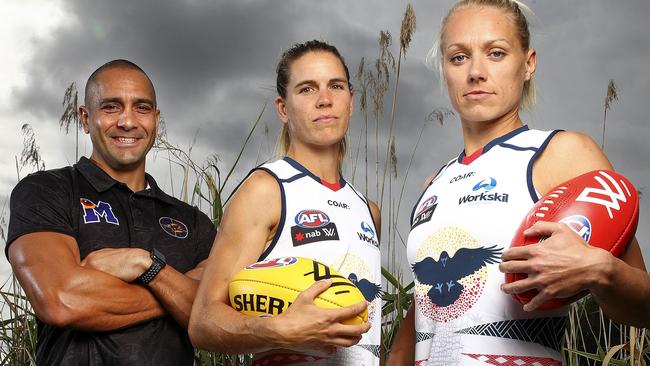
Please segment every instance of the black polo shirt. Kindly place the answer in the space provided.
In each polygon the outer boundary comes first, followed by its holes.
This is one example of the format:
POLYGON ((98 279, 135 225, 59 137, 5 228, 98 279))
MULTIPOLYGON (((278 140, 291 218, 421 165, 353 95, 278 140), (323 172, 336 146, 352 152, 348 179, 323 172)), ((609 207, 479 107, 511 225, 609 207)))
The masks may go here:
MULTIPOLYGON (((104 248, 135 247, 151 250, 155 246, 166 258, 168 265, 183 273, 194 268, 198 263, 208 257, 216 232, 209 218, 199 210, 162 192, 151 176, 145 175, 150 188, 134 193, 124 184, 116 181, 88 159, 83 157, 72 167, 34 173, 20 181, 12 193, 10 203, 10 218, 7 249, 16 238, 29 233, 46 231, 62 233, 74 237, 79 247, 82 261, 90 252, 104 248)), ((193 365, 193 349, 186 332, 169 316, 161 318, 111 332, 83 332, 65 328, 58 328, 38 321, 37 365, 193 365)), ((47 243, 42 243, 42 250, 47 251, 47 243)))

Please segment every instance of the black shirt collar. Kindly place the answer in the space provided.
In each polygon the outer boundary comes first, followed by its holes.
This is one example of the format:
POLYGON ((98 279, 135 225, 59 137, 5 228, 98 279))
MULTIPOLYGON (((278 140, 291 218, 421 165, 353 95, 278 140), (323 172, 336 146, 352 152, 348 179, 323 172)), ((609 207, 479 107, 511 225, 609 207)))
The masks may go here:
MULTIPOLYGON (((75 167, 93 187, 98 192, 104 192, 116 185, 122 185, 128 189, 128 188, 125 184, 115 180, 108 174, 89 159, 86 157, 81 157, 75 166, 75 167)), ((153 177, 146 173, 145 174, 145 178, 150 188, 137 193, 159 199, 170 204, 174 204, 174 199, 162 191, 161 191, 153 177)))

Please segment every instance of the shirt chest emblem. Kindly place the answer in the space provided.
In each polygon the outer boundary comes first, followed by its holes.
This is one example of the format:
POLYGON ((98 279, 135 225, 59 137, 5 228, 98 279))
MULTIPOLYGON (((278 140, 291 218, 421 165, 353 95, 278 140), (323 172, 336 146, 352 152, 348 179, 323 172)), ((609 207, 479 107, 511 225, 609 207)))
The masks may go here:
POLYGON ((412 226, 412 230, 419 225, 424 223, 430 221, 436 209, 437 205, 437 197, 438 196, 434 195, 423 201, 413 219, 412 226))
POLYGON ((458 206, 468 204, 491 203, 508 203, 509 199, 509 193, 497 189, 497 180, 492 177, 487 177, 477 182, 472 188, 470 193, 459 198, 458 206))
POLYGON ((294 221, 296 225, 291 227, 291 236, 293 245, 298 246, 315 242, 329 240, 339 240, 338 232, 335 223, 331 221, 328 215, 323 211, 312 209, 302 210, 295 216, 294 221))
POLYGON ((119 225, 119 221, 114 213, 112 208, 110 204, 101 200, 95 203, 88 199, 84 198, 80 198, 80 203, 82 207, 83 212, 84 224, 97 223, 104 221, 111 224, 119 225))
POLYGON ((159 217, 159 223, 163 231, 169 235, 176 238, 183 239, 187 237, 189 232, 187 226, 182 222, 178 220, 168 217, 159 217))

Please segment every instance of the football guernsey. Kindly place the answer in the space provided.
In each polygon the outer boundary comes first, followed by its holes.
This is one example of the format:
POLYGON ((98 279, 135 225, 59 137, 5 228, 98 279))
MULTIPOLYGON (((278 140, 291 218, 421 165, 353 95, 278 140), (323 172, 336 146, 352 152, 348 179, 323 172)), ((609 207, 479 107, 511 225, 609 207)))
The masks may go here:
POLYGON ((379 357, 381 326, 381 262, 378 237, 366 198, 342 178, 336 185, 328 185, 297 162, 288 157, 255 168, 268 172, 279 182, 282 201, 281 216, 277 231, 271 243, 259 260, 281 257, 296 256, 312 258, 330 266, 355 283, 369 303, 368 316, 371 327, 358 344, 349 348, 338 347, 335 354, 331 356, 316 353, 300 354, 282 350, 256 355, 255 365, 379 365, 379 357))
POLYGON ((564 330, 567 308, 541 312, 524 312, 522 305, 500 290, 505 275, 498 270, 502 251, 508 247, 515 232, 524 217, 540 197, 532 182, 533 163, 557 131, 549 132, 531 130, 524 126, 492 141, 471 156, 460 155, 444 166, 421 195, 411 214, 411 231, 408 238, 407 255, 414 274, 415 286, 416 345, 415 354, 416 365, 561 365, 560 346, 564 330))

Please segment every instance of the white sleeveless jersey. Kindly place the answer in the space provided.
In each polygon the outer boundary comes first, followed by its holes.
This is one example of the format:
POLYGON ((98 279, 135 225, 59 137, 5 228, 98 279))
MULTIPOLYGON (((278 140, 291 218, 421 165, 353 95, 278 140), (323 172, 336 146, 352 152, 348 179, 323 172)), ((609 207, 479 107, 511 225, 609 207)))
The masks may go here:
POLYGON ((556 132, 533 131, 524 126, 488 143, 481 151, 469 157, 461 155, 444 166, 420 197, 411 215, 411 231, 408 238, 407 256, 415 278, 416 338, 415 365, 561 365, 560 347, 564 329, 567 309, 527 313, 521 305, 499 289, 505 278, 498 268, 502 251, 508 248, 512 238, 521 221, 539 198, 532 182, 532 167, 535 160, 556 132))
POLYGON ((377 233, 366 198, 341 177, 340 188, 335 191, 322 184, 320 179, 294 160, 288 157, 284 158, 258 167, 274 176, 280 185, 282 204, 281 216, 277 231, 269 247, 265 250, 259 260, 287 256, 298 256, 312 258, 330 266, 355 283, 369 302, 368 316, 371 327, 358 344, 348 348, 338 347, 335 355, 327 357, 321 354, 292 354, 275 351, 271 354, 257 355, 255 365, 379 365, 379 357, 381 326, 381 261, 377 233))

